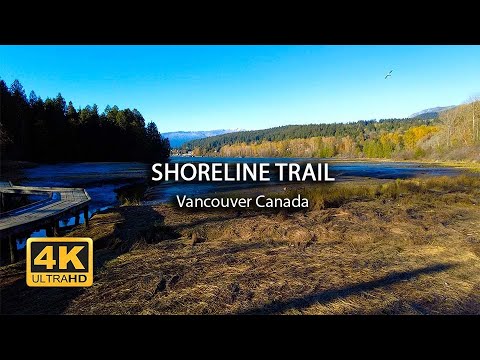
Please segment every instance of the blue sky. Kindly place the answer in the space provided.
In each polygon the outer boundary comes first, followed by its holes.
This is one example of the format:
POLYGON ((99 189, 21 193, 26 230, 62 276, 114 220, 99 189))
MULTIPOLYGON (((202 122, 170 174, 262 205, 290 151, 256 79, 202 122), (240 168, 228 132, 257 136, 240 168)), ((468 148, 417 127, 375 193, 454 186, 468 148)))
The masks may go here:
POLYGON ((402 117, 426 108, 458 104, 480 92, 480 46, 0 46, 0 77, 9 85, 17 77, 28 93, 33 90, 44 99, 60 93, 77 107, 96 103, 102 111, 106 105, 137 108, 148 121, 155 120, 161 132, 181 130, 207 130, 223 128, 259 129, 289 124, 353 121, 363 119, 402 117), (392 68, 393 76, 385 81, 384 76, 392 68))

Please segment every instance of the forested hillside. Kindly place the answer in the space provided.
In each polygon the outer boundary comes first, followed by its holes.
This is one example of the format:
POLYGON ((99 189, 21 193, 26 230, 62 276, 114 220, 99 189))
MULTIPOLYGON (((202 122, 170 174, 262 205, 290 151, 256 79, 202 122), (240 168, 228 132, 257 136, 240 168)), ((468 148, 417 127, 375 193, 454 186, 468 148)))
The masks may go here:
POLYGON ((183 148, 192 150, 197 147, 206 151, 218 150, 225 145, 231 145, 241 143, 250 144, 265 141, 277 141, 293 139, 305 139, 315 137, 326 137, 335 136, 339 137, 348 136, 354 137, 384 130, 390 132, 400 129, 423 124, 428 125, 432 123, 432 120, 418 119, 392 119, 360 121, 349 123, 312 124, 306 125, 290 125, 260 130, 244 131, 227 134, 191 141, 185 144, 183 148))
POLYGON ((194 141, 185 144, 185 149, 192 150, 195 155, 205 155, 255 157, 351 157, 410 159, 428 158, 456 160, 467 159, 480 161, 480 101, 475 101, 441 112, 437 119, 426 119, 422 118, 374 120, 343 124, 318 124, 285 126, 263 130, 238 132, 194 141))
POLYGON ((71 102, 67 103, 60 93, 53 99, 47 97, 44 101, 32 91, 28 97, 19 81, 15 80, 9 89, 4 81, 0 79, 0 139, 2 159, 44 162, 67 161, 160 161, 168 158, 170 151, 169 141, 161 136, 154 122, 146 124, 145 120, 137 109, 120 109, 116 106, 108 107, 100 114, 97 105, 76 109, 71 102))

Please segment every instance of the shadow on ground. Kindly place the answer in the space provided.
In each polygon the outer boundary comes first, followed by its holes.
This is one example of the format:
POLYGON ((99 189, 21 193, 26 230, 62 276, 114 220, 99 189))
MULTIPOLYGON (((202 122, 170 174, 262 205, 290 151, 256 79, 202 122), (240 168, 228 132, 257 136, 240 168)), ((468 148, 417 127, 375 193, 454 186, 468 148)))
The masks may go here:
POLYGON ((410 271, 394 272, 386 276, 379 279, 362 283, 352 285, 337 289, 332 289, 316 293, 310 294, 306 296, 294 298, 283 301, 275 302, 239 313, 245 315, 282 313, 289 310, 293 309, 301 311, 315 304, 324 304, 340 298, 345 298, 351 295, 373 290, 380 287, 386 287, 402 281, 407 281, 421 275, 431 274, 445 271, 455 266, 451 264, 439 264, 410 271))

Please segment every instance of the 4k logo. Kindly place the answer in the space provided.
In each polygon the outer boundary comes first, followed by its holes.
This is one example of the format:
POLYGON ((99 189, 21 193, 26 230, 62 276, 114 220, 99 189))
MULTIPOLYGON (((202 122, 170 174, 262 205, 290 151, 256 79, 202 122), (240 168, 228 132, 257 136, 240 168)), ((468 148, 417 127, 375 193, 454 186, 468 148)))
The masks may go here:
POLYGON ((26 248, 26 258, 27 268, 26 277, 27 285, 33 287, 85 287, 93 285, 93 243, 91 238, 28 238, 26 248))

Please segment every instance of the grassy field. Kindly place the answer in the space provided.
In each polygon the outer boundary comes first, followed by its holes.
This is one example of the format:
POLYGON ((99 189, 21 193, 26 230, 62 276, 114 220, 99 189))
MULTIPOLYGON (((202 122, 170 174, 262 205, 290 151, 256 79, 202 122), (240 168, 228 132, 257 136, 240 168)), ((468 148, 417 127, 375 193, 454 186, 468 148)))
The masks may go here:
POLYGON ((0 268, 1 313, 133 314, 480 314, 480 178, 476 176, 462 176, 452 178, 428 178, 382 182, 338 183, 331 186, 313 185, 285 190, 283 197, 299 193, 311 199, 311 208, 307 211, 290 212, 228 211, 205 211, 189 212, 181 211, 172 206, 125 206, 95 215, 88 230, 76 229, 68 236, 91 236, 96 243, 94 287, 84 289, 39 289, 25 287, 24 262, 0 268))

